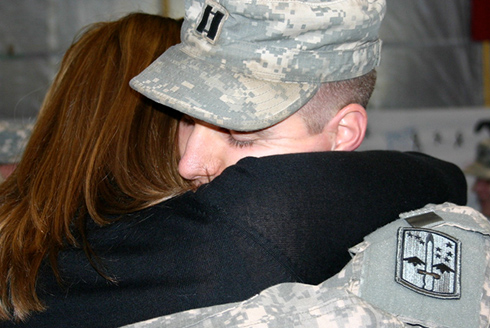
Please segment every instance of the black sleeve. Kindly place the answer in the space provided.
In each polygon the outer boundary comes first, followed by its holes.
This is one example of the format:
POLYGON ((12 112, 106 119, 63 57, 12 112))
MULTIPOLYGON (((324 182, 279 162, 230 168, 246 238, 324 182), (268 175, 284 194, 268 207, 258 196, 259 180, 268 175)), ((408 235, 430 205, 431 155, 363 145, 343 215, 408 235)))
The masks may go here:
POLYGON ((200 188, 196 194, 202 201, 213 204, 223 218, 254 232, 257 239, 288 258, 297 274, 304 282, 316 284, 337 273, 349 260, 348 248, 362 241, 363 237, 378 228, 398 218, 400 213, 420 208, 429 203, 451 202, 461 205, 466 204, 467 190, 465 177, 456 165, 419 153, 407 153, 388 151, 368 151, 364 152, 329 152, 281 155, 259 158, 246 158, 229 168, 211 183, 200 188))
POLYGON ((464 175, 456 166, 421 154, 389 152, 331 152, 288 155, 244 159, 211 182, 200 188, 143 210, 123 216, 113 224, 100 227, 92 223, 88 230, 90 243, 102 264, 102 270, 117 280, 117 284, 110 283, 98 275, 88 261, 82 249, 75 247, 67 247, 59 254, 59 266, 64 285, 59 285, 48 264, 44 266, 37 283, 40 297, 49 309, 33 316, 27 323, 16 325, 11 322, 0 323, 0 327, 115 327, 189 309, 244 300, 275 284, 293 281, 317 284, 338 272, 349 260, 347 249, 362 240, 363 236, 397 218, 399 213, 419 208, 429 203, 452 202, 463 205, 466 200, 466 186, 464 175))

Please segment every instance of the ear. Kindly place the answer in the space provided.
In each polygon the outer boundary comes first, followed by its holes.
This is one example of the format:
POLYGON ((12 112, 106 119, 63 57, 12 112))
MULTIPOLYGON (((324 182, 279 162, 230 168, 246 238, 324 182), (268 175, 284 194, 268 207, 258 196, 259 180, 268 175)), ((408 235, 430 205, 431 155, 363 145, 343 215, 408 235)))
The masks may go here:
POLYGON ((367 127, 367 122, 368 120, 365 108, 358 104, 349 104, 340 110, 327 124, 327 131, 332 137, 332 150, 341 151, 352 151, 358 148, 364 139, 367 127))

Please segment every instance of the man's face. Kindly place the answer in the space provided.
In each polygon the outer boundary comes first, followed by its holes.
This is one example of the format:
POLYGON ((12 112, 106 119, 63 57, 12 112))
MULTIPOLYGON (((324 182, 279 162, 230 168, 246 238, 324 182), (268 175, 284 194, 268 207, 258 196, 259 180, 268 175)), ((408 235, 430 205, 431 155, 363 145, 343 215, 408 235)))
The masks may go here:
POLYGON ((480 209, 481 213, 488 217, 490 217, 490 179, 478 178, 477 178, 474 183, 472 189, 475 193, 477 197, 478 201, 480 205, 480 209))
POLYGON ((196 185, 207 183, 223 172, 225 168, 236 163, 241 159, 248 156, 259 157, 270 155, 306 152, 325 151, 333 149, 334 137, 328 133, 310 134, 303 120, 297 112, 285 120, 271 127, 262 130, 251 132, 237 132, 221 128, 193 118, 187 115, 182 118, 179 124, 178 144, 181 158, 179 164, 179 174, 186 179, 194 181, 196 185))

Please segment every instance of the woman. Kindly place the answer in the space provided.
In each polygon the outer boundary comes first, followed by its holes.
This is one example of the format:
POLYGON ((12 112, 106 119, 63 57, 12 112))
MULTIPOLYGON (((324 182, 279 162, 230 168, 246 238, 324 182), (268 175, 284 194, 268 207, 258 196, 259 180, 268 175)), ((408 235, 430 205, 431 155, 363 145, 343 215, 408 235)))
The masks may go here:
POLYGON ((88 218, 98 225, 106 225, 113 221, 107 215, 126 213, 150 206, 182 191, 186 185, 177 173, 174 139, 177 122, 168 109, 151 102, 130 88, 128 82, 165 50, 180 40, 180 21, 139 13, 129 15, 113 22, 99 23, 90 26, 66 52, 59 71, 45 99, 32 135, 17 169, 0 187, 0 272, 2 277, 9 277, 0 281, 1 297, 0 318, 7 319, 13 314, 15 319, 25 319, 31 312, 44 310, 43 302, 37 297, 36 284, 39 270, 43 260, 48 259, 58 279, 63 280, 57 269, 57 254, 66 244, 83 248, 94 267, 104 275, 87 241, 85 230, 88 218))

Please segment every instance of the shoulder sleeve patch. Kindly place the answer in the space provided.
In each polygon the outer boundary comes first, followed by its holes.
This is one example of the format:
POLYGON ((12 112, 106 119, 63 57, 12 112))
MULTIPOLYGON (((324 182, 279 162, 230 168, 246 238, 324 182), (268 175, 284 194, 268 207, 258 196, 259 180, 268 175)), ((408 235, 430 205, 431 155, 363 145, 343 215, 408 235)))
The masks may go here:
POLYGON ((460 276, 461 272, 460 266, 461 260, 461 243, 453 237, 442 232, 429 229, 403 227, 398 230, 397 245, 397 252, 396 273, 395 280, 402 285, 414 291, 425 295, 443 299, 459 299, 461 294, 460 276))

